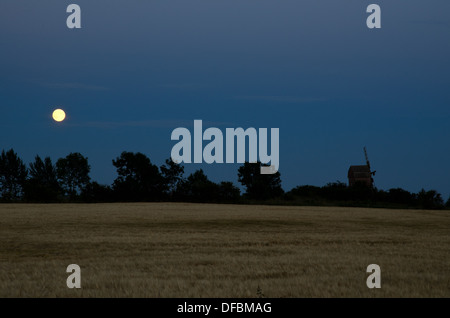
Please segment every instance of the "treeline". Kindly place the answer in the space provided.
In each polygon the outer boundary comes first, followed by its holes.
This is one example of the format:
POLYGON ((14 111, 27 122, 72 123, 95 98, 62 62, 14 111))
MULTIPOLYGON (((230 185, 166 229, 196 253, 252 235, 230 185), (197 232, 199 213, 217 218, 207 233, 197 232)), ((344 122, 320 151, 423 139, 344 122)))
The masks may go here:
POLYGON ((425 191, 424 189, 417 193, 412 193, 400 188, 393 188, 386 191, 375 188, 368 187, 363 184, 357 184, 351 187, 348 186, 344 183, 337 181, 326 185, 322 187, 311 186, 307 185, 294 188, 285 195, 284 199, 298 205, 327 205, 350 206, 385 207, 386 208, 408 208, 437 209, 450 208, 450 199, 444 204, 441 194, 434 190, 425 191))
POLYGON ((167 201, 221 203, 309 205, 335 205, 437 209, 450 208, 450 198, 445 204, 440 194, 433 190, 427 191, 423 190, 416 194, 399 188, 386 191, 359 185, 349 187, 344 183, 338 181, 321 187, 305 185, 296 187, 286 193, 282 188, 280 173, 265 175, 260 174, 261 163, 245 163, 237 170, 237 180, 245 189, 244 193, 230 181, 216 182, 210 181, 201 168, 185 177, 183 166, 167 159, 164 164, 158 167, 145 155, 141 153, 124 152, 111 161, 117 172, 117 176, 112 185, 103 185, 91 180, 88 159, 79 153, 71 153, 53 163, 49 157, 42 158, 38 156, 27 166, 13 149, 7 151, 3 150, 0 156, 0 202, 44 202, 48 203, 67 202, 138 202, 167 201))
MULTIPOLYGON (((7 151, 3 150, 0 156, 0 200, 4 202, 125 202, 160 201, 212 202, 223 203, 237 203, 242 201, 241 190, 231 182, 212 183, 201 169, 185 177, 183 166, 175 163, 169 159, 160 167, 153 164, 147 156, 141 153, 123 152, 111 162, 117 170, 117 176, 112 185, 103 185, 91 180, 88 159, 79 153, 71 153, 53 163, 50 157, 43 158, 36 156, 33 162, 27 167, 19 156, 13 149, 7 151)), ((260 175, 256 165, 245 163, 239 170, 239 179, 242 184, 247 186, 248 195, 257 200, 271 199, 282 194, 280 174, 271 175, 260 175)))

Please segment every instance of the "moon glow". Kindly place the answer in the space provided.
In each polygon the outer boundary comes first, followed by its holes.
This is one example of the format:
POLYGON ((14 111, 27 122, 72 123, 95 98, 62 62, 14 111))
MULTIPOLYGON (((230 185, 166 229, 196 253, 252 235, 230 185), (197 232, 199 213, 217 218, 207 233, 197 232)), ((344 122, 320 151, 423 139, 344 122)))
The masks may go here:
POLYGON ((64 111, 61 109, 58 109, 54 110, 52 115, 53 119, 57 122, 61 122, 65 119, 66 115, 64 111))

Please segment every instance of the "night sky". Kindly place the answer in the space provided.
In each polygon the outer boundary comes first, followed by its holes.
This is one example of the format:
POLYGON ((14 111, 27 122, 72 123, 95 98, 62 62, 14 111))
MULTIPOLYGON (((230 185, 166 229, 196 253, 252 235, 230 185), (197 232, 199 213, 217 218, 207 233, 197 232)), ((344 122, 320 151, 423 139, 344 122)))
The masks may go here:
MULTIPOLYGON (((89 158, 92 179, 110 185, 117 175, 111 161, 123 151, 143 152, 156 164, 161 166, 176 142, 170 139, 172 130, 179 127, 193 128, 193 119, 203 119, 203 127, 233 128, 237 127, 280 128, 280 171, 284 190, 306 184, 321 186, 339 180, 346 183, 349 165, 365 163, 363 147, 367 148, 372 167, 376 172, 375 185, 382 190, 397 187, 416 192, 422 188, 439 190, 446 201, 450 192, 450 0, 371 1, 351 0, 235 0, 85 1, 81 0, 61 1, 1 0, 0 6, 0 150, 13 148, 27 164, 37 155, 51 157, 54 161, 72 152, 79 152, 89 158), (371 3, 380 4, 382 11, 382 29, 372 30, 366 27, 366 7, 371 3), (71 2, 80 5, 82 12, 82 29, 68 29, 66 8, 71 2), (68 118, 59 124, 50 119, 54 108, 63 108, 68 118)), ((237 186, 237 164, 186 164, 187 174, 201 167, 213 181, 233 181, 237 186)))

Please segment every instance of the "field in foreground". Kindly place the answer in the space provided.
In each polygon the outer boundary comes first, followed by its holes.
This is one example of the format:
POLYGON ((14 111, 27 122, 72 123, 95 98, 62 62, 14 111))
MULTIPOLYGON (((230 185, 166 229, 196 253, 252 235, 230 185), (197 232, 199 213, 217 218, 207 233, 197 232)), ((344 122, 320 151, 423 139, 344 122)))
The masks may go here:
POLYGON ((168 203, 108 204, 0 205, 0 297, 257 297, 258 286, 264 297, 450 297, 450 212, 444 211, 396 210, 353 208, 252 206, 168 203), (381 266, 381 289, 368 289, 366 285, 366 266, 374 263, 381 266), (81 267, 82 289, 68 289, 66 267, 74 263, 81 267))

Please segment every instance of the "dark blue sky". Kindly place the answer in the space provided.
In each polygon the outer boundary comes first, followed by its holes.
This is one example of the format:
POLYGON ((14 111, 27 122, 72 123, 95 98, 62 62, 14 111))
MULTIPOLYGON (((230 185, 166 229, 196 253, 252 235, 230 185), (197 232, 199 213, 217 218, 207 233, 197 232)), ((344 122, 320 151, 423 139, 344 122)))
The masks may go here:
MULTIPOLYGON (((28 164, 38 154, 56 159, 76 150, 88 157, 92 168, 91 178, 109 185, 117 175, 110 161, 124 150, 144 152, 156 165, 161 165, 175 143, 169 139, 172 130, 182 126, 192 129, 194 119, 203 119, 205 127, 280 127, 280 170, 285 191, 299 184, 321 185, 336 180, 347 182, 347 168, 353 164, 364 164, 363 146, 367 146, 372 166, 376 170, 375 185, 380 188, 400 187, 416 192, 422 188, 439 190, 446 200, 450 193, 450 0, 371 1, 351 0, 254 0, 88 1, 82 0, 60 1, 2 0, 0 7, 0 149, 14 148, 28 164), (66 6, 71 3, 80 4, 82 11, 82 30, 69 30, 66 26, 66 6), (380 4, 382 11, 382 30, 369 30, 366 26, 366 6, 371 3, 380 4), (50 113, 57 107, 63 108, 69 117, 63 124, 55 124, 50 113)), ((212 181, 227 180, 237 183, 237 165, 192 165, 185 165, 188 173, 202 166, 212 181)))

